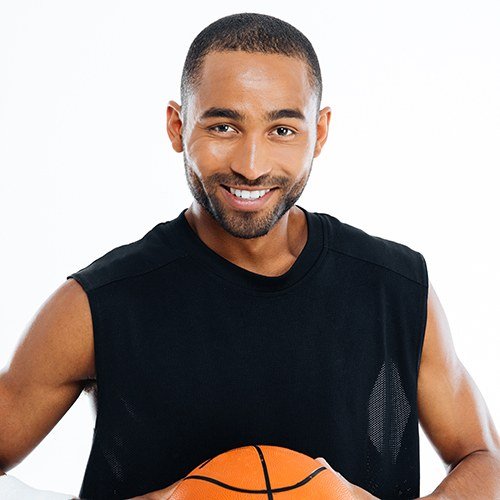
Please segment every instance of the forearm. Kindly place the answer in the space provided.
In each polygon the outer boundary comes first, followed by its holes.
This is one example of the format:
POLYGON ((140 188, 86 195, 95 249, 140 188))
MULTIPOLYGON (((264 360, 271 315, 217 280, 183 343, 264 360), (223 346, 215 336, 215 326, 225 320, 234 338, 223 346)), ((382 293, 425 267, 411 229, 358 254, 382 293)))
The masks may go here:
POLYGON ((495 454, 489 451, 478 451, 466 456, 449 472, 445 478, 431 494, 421 499, 446 500, 461 500, 465 498, 469 500, 482 500, 487 499, 500 498, 500 454, 495 454))

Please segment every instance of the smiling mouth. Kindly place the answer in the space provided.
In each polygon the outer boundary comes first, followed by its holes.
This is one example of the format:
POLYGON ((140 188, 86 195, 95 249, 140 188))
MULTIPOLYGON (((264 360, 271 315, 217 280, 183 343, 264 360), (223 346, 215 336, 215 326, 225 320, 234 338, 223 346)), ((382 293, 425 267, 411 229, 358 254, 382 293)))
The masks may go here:
POLYGON ((221 184, 222 187, 228 191, 236 189, 242 191, 246 190, 247 191, 252 191, 273 190, 278 189, 278 187, 266 188, 258 188, 258 189, 253 187, 251 188, 235 188, 221 184))
POLYGON ((261 205, 272 196, 274 191, 280 188, 256 189, 249 190, 245 189, 237 189, 227 186, 221 184, 220 186, 228 193, 229 199, 232 205, 241 209, 243 207, 256 207, 261 205))

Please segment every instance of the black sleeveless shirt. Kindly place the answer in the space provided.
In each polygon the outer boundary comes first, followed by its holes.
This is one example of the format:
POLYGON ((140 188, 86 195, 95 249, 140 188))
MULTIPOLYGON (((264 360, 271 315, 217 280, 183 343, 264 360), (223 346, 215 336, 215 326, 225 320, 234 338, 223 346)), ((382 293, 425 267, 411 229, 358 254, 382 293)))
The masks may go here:
POLYGON ((92 445, 79 496, 84 499, 127 498, 164 488, 182 478, 202 462, 232 448, 256 444, 281 446, 315 457, 321 456, 349 481, 384 499, 419 497, 419 445, 417 399, 417 379, 426 320, 428 284, 427 269, 422 254, 402 244, 369 234, 326 213, 309 212, 298 206, 307 215, 308 241, 291 268, 283 275, 271 277, 257 274, 233 264, 206 246, 189 225, 182 211, 174 220, 158 223, 139 240, 114 248, 69 277, 80 282, 89 299, 93 323, 97 394, 97 412, 92 445))

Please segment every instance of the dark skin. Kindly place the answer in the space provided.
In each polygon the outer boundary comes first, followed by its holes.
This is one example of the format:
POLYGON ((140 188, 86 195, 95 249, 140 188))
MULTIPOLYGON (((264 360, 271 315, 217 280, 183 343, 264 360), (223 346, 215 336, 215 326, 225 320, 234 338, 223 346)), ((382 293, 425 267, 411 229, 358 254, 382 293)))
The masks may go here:
MULTIPOLYGON (((238 266, 266 276, 277 276, 289 270, 307 241, 307 228, 303 214, 294 204, 305 186, 313 160, 319 154, 327 139, 331 110, 327 107, 317 111, 314 91, 309 82, 305 62, 279 55, 226 52, 207 54, 200 85, 190 97, 183 117, 181 106, 170 100, 167 112, 167 131, 174 150, 183 153, 187 178, 194 200, 186 214, 187 221, 207 246, 238 266), (242 214, 227 204, 220 183, 232 185, 276 186, 273 196, 258 212, 242 214), (212 117, 202 120, 203 112, 212 107, 236 110, 245 118, 212 117), (276 109, 299 109, 305 119, 286 117, 270 120, 266 113, 276 109), (298 133, 291 136, 287 128, 298 133)), ((66 280, 40 307, 19 343, 10 364, 0 374, 0 468, 7 471, 23 460, 44 438, 68 410, 83 390, 95 377, 92 319, 86 294, 75 280, 66 280)), ((421 426, 446 466, 448 475, 427 499, 479 499, 500 497, 500 438, 482 395, 455 352, 447 318, 434 287, 429 284, 428 315, 418 381, 418 409, 421 426)), ((166 500, 181 481, 174 484, 136 498, 166 500)), ((376 498, 370 493, 338 476, 349 488, 354 499, 376 498)), ((316 459, 337 474, 322 458, 316 459)))

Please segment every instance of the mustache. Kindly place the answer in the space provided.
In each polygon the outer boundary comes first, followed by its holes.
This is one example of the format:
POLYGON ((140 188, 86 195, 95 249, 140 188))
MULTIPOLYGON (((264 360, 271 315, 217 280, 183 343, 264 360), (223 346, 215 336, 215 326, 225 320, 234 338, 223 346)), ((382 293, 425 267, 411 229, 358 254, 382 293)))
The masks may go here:
POLYGON ((285 186, 288 182, 288 178, 279 177, 281 178, 262 177, 252 180, 247 179, 243 176, 229 177, 223 174, 218 173, 214 174, 207 179, 209 183, 213 185, 217 184, 230 185, 242 185, 250 187, 266 185, 264 186, 285 186))

